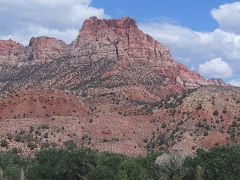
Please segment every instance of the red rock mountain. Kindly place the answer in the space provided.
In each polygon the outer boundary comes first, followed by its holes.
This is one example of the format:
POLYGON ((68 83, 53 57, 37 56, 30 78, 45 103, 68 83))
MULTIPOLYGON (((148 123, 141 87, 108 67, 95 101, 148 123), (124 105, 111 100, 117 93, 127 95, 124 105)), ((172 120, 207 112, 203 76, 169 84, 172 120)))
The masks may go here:
MULTIPOLYGON (((54 38, 44 37, 32 38, 28 46, 24 46, 13 41, 0 41, 0 108, 0 121, 1 135, 7 138, 9 134, 13 136, 32 136, 38 148, 44 143, 48 142, 50 147, 53 144, 64 147, 64 141, 73 140, 78 145, 106 151, 116 152, 134 156, 145 154, 152 151, 169 150, 175 149, 193 151, 198 147, 208 148, 218 144, 239 143, 240 134, 237 134, 239 112, 240 92, 238 88, 229 86, 219 79, 207 80, 197 73, 189 70, 183 65, 172 58, 169 48, 155 40, 150 36, 139 30, 135 21, 127 16, 121 19, 106 20, 92 17, 85 21, 79 34, 71 44, 66 44, 62 41, 54 38), (219 138, 214 138, 216 134, 219 138)), ((9 147, 17 146, 23 149, 23 153, 29 153, 25 140, 17 143, 11 139, 9 147)))
POLYGON ((28 46, 25 47, 11 40, 7 41, 0 41, 0 48, 1 52, 0 56, 2 64, 29 64, 50 62, 61 57, 70 56, 83 56, 82 60, 84 63, 97 61, 102 58, 115 60, 122 68, 128 68, 135 64, 139 64, 150 67, 152 71, 166 79, 166 83, 170 83, 175 82, 179 85, 188 88, 194 88, 199 86, 212 84, 217 85, 224 85, 224 82, 216 80, 208 81, 198 74, 192 71, 189 71, 186 67, 172 59, 169 48, 162 44, 156 41, 150 36, 138 29, 135 20, 128 17, 125 17, 121 19, 109 20, 99 19, 95 17, 92 17, 85 21, 79 35, 70 45, 66 45, 63 41, 52 38, 46 37, 32 38, 28 46))

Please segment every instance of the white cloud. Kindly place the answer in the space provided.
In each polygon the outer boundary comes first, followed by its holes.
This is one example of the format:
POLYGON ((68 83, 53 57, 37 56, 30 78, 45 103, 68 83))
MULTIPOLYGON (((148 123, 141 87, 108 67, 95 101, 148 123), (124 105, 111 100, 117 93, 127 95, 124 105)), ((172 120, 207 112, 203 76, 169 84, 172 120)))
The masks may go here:
POLYGON ((220 6, 218 10, 217 8, 211 11, 212 16, 220 23, 220 27, 211 32, 202 32, 193 30, 189 28, 178 25, 158 22, 154 23, 144 23, 140 24, 140 28, 145 32, 151 35, 160 42, 170 47, 172 51, 174 58, 188 66, 190 68, 194 67, 198 67, 199 65, 216 58, 220 57, 234 69, 232 75, 239 76, 240 60, 240 32, 237 28, 240 30, 240 2, 236 3, 220 6), (228 21, 231 24, 227 24, 228 21))
POLYGON ((218 9, 213 9, 211 12, 212 17, 218 22, 221 28, 225 30, 230 31, 237 33, 240 33, 240 20, 239 22, 240 16, 240 2, 236 2, 234 3, 221 5, 218 9))
POLYGON ((0 0, 0 37, 5 38, 11 37, 12 39, 17 40, 26 44, 31 37, 31 36, 48 35, 56 37, 64 40, 70 43, 76 35, 85 19, 91 16, 96 16, 100 18, 108 18, 109 16, 105 14, 103 9, 91 7, 91 0, 25 0, 0 0))
MULTIPOLYGON (((140 26, 143 31, 148 33, 154 37, 158 40, 174 48, 174 50, 182 50, 185 52, 187 48, 189 53, 198 54, 200 55, 205 53, 207 58, 209 57, 221 54, 230 58, 235 59, 239 58, 240 54, 239 47, 240 49, 240 36, 232 33, 226 32, 220 29, 217 29, 213 32, 199 32, 191 30, 191 29, 175 25, 167 24, 160 24, 157 23, 153 24, 140 24, 140 26)), ((180 53, 179 56, 183 56, 180 53)))
POLYGON ((220 78, 224 78, 231 77, 233 73, 233 72, 230 66, 220 58, 216 58, 199 65, 199 72, 204 75, 209 77, 220 78))
POLYGON ((19 31, 15 31, 11 34, 9 34, 4 36, 0 36, 0 39, 6 40, 11 39, 26 45, 29 43, 29 39, 32 37, 45 36, 53 37, 62 40, 64 40, 69 43, 75 38, 79 32, 77 29, 70 29, 62 30, 46 28, 41 26, 33 25, 28 25, 27 27, 19 29, 19 31))
POLYGON ((236 86, 240 87, 240 80, 231 80, 229 81, 228 82, 228 83, 234 86, 236 86))
POLYGON ((234 33, 228 32, 218 29, 212 32, 200 32, 192 30, 188 28, 176 25, 170 24, 153 23, 149 24, 140 24, 141 29, 145 32, 153 36, 154 38, 170 47, 172 49, 175 59, 185 64, 189 67, 193 66, 197 66, 203 63, 207 60, 210 60, 218 57, 222 57, 226 61, 234 67, 237 73, 240 66, 240 35, 234 33))

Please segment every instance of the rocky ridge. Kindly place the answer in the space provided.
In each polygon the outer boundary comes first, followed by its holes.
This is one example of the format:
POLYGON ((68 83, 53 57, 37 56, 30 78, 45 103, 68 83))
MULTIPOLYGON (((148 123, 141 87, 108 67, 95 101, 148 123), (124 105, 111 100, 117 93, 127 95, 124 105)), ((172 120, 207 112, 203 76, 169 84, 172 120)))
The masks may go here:
POLYGON ((204 85, 225 85, 223 81, 213 80, 207 81, 200 75, 187 69, 186 67, 172 59, 169 48, 162 44, 156 41, 150 36, 139 30, 135 21, 127 16, 120 19, 109 20, 99 19, 95 17, 92 17, 85 21, 79 35, 69 46, 62 41, 54 38, 44 37, 32 38, 28 46, 25 47, 13 41, 1 41, 0 46, 1 51, 0 58, 0 64, 8 64, 15 65, 44 64, 63 57, 80 57, 77 62, 86 63, 92 63, 102 58, 106 60, 114 60, 121 68, 128 68, 136 64, 147 66, 158 75, 163 77, 166 79, 166 83, 171 83, 173 82, 185 88, 195 88, 204 85))

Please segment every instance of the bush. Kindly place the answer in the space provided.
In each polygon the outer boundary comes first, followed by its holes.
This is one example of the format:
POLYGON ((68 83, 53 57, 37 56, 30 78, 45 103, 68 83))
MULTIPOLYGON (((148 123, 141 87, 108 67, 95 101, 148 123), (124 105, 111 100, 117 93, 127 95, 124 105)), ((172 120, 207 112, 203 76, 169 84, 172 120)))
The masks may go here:
POLYGON ((148 141, 147 137, 146 139, 145 137, 143 140, 144 143, 147 143, 148 141))
POLYGON ((214 116, 218 116, 219 114, 218 110, 215 110, 213 113, 214 116))
POLYGON ((48 138, 48 133, 46 132, 43 137, 46 138, 48 138))
POLYGON ((166 126, 167 126, 165 122, 163 122, 161 126, 161 128, 166 128, 166 126))
POLYGON ((49 129, 49 126, 46 124, 44 124, 40 126, 39 129, 49 129))
POLYGON ((202 104, 198 104, 196 108, 196 110, 201 110, 202 108, 202 104))
POLYGON ((22 140, 22 136, 18 134, 15 138, 14 140, 17 142, 23 141, 22 140))
POLYGON ((50 144, 48 143, 44 143, 42 144, 41 145, 41 149, 46 149, 50 147, 50 144))
POLYGON ((16 147, 12 148, 10 152, 15 153, 13 154, 21 153, 23 151, 19 148, 16 147))
POLYGON ((31 150, 35 149, 36 147, 37 149, 37 145, 31 142, 30 143, 29 141, 28 146, 30 149, 31 150))
POLYGON ((4 140, 1 141, 1 147, 8 147, 8 141, 4 139, 4 140))
POLYGON ((237 125, 237 121, 233 121, 232 123, 232 127, 237 127, 238 123, 237 125))
POLYGON ((65 147, 69 150, 73 150, 73 149, 77 148, 77 146, 73 140, 70 140, 66 141, 63 143, 65 147))

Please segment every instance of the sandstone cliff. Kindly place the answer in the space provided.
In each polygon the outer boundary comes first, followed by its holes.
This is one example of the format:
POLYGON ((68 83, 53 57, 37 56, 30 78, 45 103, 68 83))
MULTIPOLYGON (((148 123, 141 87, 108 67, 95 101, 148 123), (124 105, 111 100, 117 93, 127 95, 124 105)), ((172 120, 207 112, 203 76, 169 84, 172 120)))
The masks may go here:
MULTIPOLYGON (((119 68, 127 69, 138 65, 147 67, 157 75, 165 79, 165 84, 175 84, 173 85, 180 88, 196 88, 202 85, 226 85, 223 81, 213 80, 206 80, 200 75, 195 72, 189 70, 183 65, 173 60, 169 48, 162 44, 156 41, 150 36, 139 30, 135 21, 128 17, 124 17, 121 19, 115 19, 111 20, 99 19, 95 17, 91 17, 85 21, 79 34, 75 40, 69 45, 65 44, 63 41, 52 38, 46 37, 32 38, 28 46, 25 47, 13 41, 0 41, 0 64, 9 64, 21 66, 26 66, 30 65, 47 63, 63 57, 75 57, 75 64, 90 64, 104 58, 105 61, 113 61, 117 63, 118 67, 115 66, 115 70, 119 68)), ((121 71, 119 74, 123 75, 121 71)))

